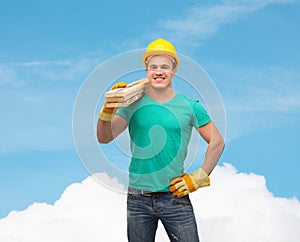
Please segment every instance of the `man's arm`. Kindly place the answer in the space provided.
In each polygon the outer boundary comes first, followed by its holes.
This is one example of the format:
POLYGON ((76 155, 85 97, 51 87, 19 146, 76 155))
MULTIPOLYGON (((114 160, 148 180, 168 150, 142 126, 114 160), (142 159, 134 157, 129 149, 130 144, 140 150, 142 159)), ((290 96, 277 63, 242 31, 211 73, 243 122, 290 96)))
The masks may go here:
POLYGON ((128 124, 126 120, 120 116, 118 115, 114 115, 114 118, 110 121, 104 121, 99 118, 98 120, 97 127, 97 138, 99 143, 108 143, 112 141, 114 139, 122 132, 126 129, 128 124))
MULTIPOLYGON (((121 132, 125 130, 127 126, 127 121, 120 116, 118 115, 114 115, 115 111, 116 112, 117 108, 111 107, 107 107, 106 104, 106 99, 104 103, 104 104, 99 114, 99 117, 97 125, 97 138, 99 143, 108 143, 118 136, 121 132)), ((123 88, 127 86, 126 82, 120 82, 115 84, 112 88, 112 89, 123 88)))
POLYGON ((196 129, 202 137, 208 144, 204 160, 202 167, 195 171, 191 174, 185 174, 182 176, 174 179, 170 181, 170 186, 169 190, 173 193, 173 195, 178 197, 182 197, 192 192, 193 192, 202 187, 209 186, 210 182, 209 174, 213 171, 223 151, 224 147, 224 141, 221 135, 218 130, 212 122, 209 123, 196 129))
POLYGON ((209 123, 205 125, 198 128, 197 129, 197 130, 201 136, 208 144, 203 164, 202 165, 202 169, 209 175, 213 170, 217 164, 218 161, 223 151, 225 144, 223 139, 220 133, 217 128, 213 123, 214 122, 209 122, 209 123))

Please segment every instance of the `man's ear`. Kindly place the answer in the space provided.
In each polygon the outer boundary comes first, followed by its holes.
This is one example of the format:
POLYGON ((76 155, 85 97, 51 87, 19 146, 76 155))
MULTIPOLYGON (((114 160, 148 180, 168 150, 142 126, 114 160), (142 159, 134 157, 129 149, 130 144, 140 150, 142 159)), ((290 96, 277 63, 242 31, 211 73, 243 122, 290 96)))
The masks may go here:
POLYGON ((147 68, 146 67, 145 71, 147 78, 148 76, 148 72, 149 72, 147 68))

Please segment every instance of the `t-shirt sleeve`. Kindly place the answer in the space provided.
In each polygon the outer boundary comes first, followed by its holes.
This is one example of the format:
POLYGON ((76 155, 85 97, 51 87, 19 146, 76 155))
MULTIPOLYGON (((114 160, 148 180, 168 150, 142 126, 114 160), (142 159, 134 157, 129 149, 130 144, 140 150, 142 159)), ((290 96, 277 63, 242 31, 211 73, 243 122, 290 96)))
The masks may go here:
POLYGON ((202 126, 210 122, 211 120, 210 116, 208 115, 206 110, 204 108, 199 102, 198 100, 195 100, 192 106, 195 115, 194 120, 194 124, 193 124, 195 128, 201 127, 202 126))

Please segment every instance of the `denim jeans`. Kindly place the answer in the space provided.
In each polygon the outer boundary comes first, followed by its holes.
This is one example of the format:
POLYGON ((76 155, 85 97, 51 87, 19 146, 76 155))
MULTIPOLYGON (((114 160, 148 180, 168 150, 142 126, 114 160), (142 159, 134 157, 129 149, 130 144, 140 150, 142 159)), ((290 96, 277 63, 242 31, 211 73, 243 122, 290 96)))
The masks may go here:
POLYGON ((192 205, 188 196, 182 198, 178 198, 172 195, 172 193, 168 193, 149 195, 145 195, 134 192, 134 189, 129 188, 127 198, 127 224, 128 242, 154 242, 159 219, 161 221, 169 237, 170 241, 183 242, 198 242, 199 240, 196 222, 192 205))

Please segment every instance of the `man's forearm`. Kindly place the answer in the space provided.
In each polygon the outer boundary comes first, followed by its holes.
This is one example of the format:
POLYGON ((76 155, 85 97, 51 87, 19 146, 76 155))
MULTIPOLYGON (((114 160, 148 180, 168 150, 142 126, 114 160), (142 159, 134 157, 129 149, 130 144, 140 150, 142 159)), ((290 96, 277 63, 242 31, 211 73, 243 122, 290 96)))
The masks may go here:
POLYGON ((99 118, 98 120, 97 127, 97 138, 100 144, 101 143, 108 143, 115 139, 116 137, 126 129, 128 124, 126 120, 120 116, 119 115, 115 115, 113 119, 110 121, 104 121, 99 118))
POLYGON ((98 118, 97 129, 97 138, 99 143, 108 143, 113 140, 113 136, 111 122, 107 121, 103 121, 99 119, 98 118))
POLYGON ((202 168, 209 176, 217 164, 222 153, 224 149, 224 145, 225 146, 223 138, 220 135, 216 140, 212 140, 208 145, 205 156, 202 168))

